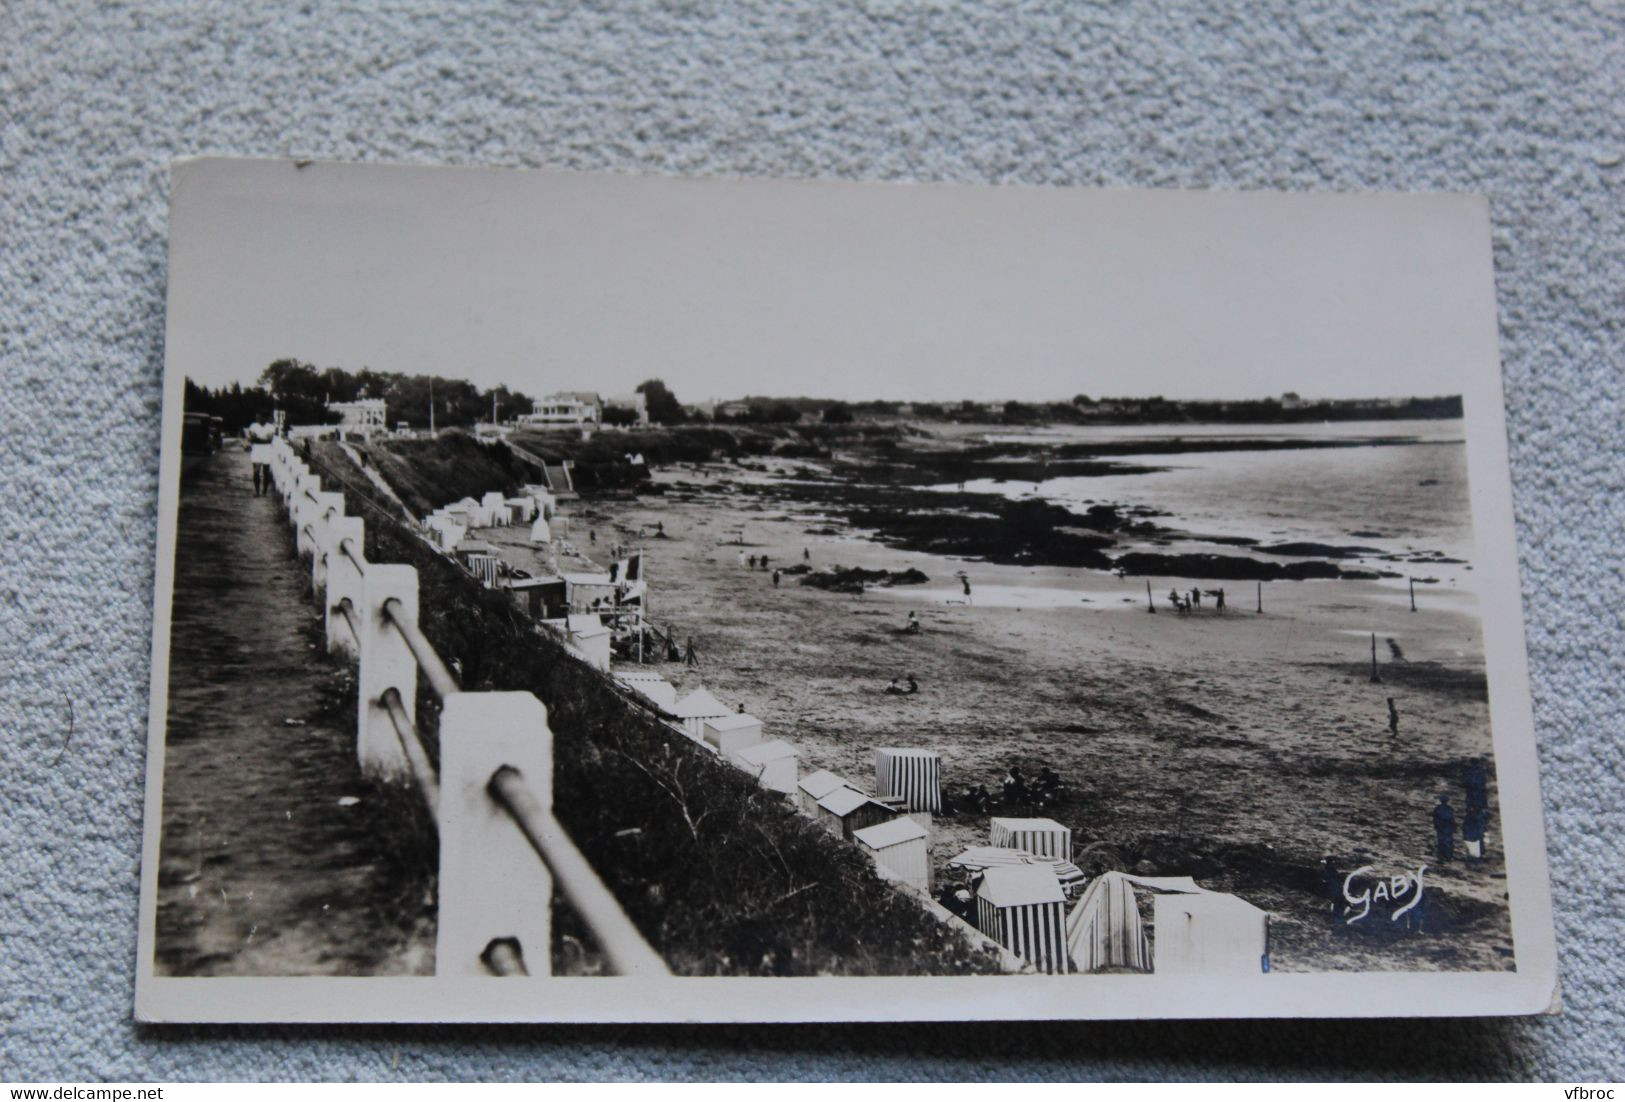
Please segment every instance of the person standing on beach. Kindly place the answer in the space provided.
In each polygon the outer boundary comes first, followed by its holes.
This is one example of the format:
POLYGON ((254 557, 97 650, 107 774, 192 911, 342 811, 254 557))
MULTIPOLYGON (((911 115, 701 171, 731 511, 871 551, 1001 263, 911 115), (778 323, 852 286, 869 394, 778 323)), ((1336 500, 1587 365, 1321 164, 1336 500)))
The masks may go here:
POLYGON ((968 605, 972 605, 972 587, 966 574, 962 579, 964 602, 968 605))
POLYGON ((804 546, 803 556, 804 562, 810 562, 810 549, 805 547, 804 546))
POLYGON ((1397 740, 1398 736, 1398 730, 1399 716, 1395 702, 1395 698, 1390 696, 1387 699, 1388 717, 1389 715, 1388 724, 1391 737, 1397 740))
POLYGON ((1454 810, 1451 806, 1447 795, 1440 795, 1438 805, 1433 809, 1432 818, 1436 834, 1437 854, 1440 860, 1446 862, 1453 860, 1454 836, 1456 821, 1454 810))
POLYGON ((776 589, 780 586, 781 572, 779 569, 774 569, 772 573, 772 579, 773 585, 776 589))
POLYGON ((698 663, 697 655, 691 635, 686 639, 686 652, 684 658, 685 665, 697 667, 698 663))
POLYGON ((743 568, 746 564, 746 553, 741 549, 737 554, 737 561, 739 566, 743 568))
POLYGON ((751 554, 748 558, 748 565, 749 569, 754 570, 756 567, 756 556, 751 554))
POLYGON ((1463 776, 1463 781, 1466 792, 1466 807, 1469 814, 1476 808, 1487 809, 1487 771, 1483 762, 1477 758, 1468 763, 1463 776))
POLYGON ((1199 588, 1193 587, 1190 594, 1190 601, 1193 608, 1199 608, 1201 594, 1199 588))
POLYGON ((1225 609, 1225 591, 1221 586, 1216 592, 1216 611, 1222 614, 1225 609))
POLYGON ((765 555, 760 556, 760 564, 762 571, 767 571, 769 562, 768 556, 764 554, 765 555))

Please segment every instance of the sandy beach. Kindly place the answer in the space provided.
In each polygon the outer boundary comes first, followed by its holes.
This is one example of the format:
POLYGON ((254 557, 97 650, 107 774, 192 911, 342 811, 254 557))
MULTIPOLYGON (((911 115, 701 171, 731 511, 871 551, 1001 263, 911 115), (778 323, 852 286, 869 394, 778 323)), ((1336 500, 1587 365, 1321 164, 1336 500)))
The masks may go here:
MULTIPOLYGON (((1066 799, 1047 812, 1073 829, 1078 864, 1195 877, 1206 886, 1235 892, 1272 912, 1272 964, 1281 970, 1510 968, 1512 949, 1494 820, 1488 860, 1472 866, 1435 861, 1430 813, 1441 792, 1461 806, 1461 768, 1491 747, 1478 624, 1469 592, 1424 588, 1412 613, 1403 583, 1347 580, 1264 582, 1262 615, 1254 582, 1226 583, 1227 607, 1177 615, 1165 598, 1170 587, 1212 589, 1212 580, 1150 578, 1158 613, 1147 614, 1146 579, 1083 569, 993 564, 883 547, 811 508, 779 508, 738 491, 741 483, 766 476, 710 464, 658 472, 669 491, 628 500, 567 502, 565 538, 606 564, 612 541, 647 551, 653 620, 696 643, 699 667, 659 666, 684 691, 699 684, 756 715, 802 750, 802 773, 826 767, 872 789, 877 746, 918 746, 941 751, 949 791, 983 783, 996 793, 1008 766, 1055 768, 1069 785, 1066 799), (1432 930, 1406 937, 1386 922, 1350 926, 1329 921, 1318 862, 1330 853, 1344 872, 1368 864, 1384 875, 1424 865, 1432 930), (739 565, 741 550, 783 567, 917 569, 930 581, 851 596, 739 565), (887 696, 886 681, 911 674, 921 683, 917 696, 887 696), (1390 695, 1401 715, 1397 740, 1387 730, 1390 695), (1371 681, 1371 634, 1377 637, 1380 683, 1371 681), (911 609, 923 622, 917 636, 901 630, 911 609), (972 580, 973 604, 964 603, 958 570, 972 580), (660 523, 668 538, 648 538, 660 523)), ((949 814, 933 824, 932 858, 938 873, 963 846, 987 843, 988 815, 949 814)))

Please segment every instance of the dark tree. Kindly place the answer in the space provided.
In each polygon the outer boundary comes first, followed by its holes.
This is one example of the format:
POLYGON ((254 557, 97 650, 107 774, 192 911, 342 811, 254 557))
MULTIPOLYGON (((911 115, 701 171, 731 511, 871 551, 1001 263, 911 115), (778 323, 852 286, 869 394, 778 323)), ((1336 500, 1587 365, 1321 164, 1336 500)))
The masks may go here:
POLYGON ((673 393, 661 379, 653 378, 640 384, 634 389, 645 396, 649 418, 652 422, 662 424, 676 424, 685 420, 681 404, 673 393))

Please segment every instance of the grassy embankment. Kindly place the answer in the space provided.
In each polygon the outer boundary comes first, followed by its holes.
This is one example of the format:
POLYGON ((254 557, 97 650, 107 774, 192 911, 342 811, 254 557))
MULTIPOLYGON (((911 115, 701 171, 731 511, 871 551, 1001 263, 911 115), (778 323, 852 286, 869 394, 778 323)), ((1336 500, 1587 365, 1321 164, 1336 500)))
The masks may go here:
MULTIPOLYGON (((369 501, 366 552, 370 561, 409 563, 418 569, 422 628, 444 659, 460 662, 466 689, 532 690, 548 707, 554 742, 556 814, 642 932, 677 973, 690 975, 953 974, 996 972, 998 962, 934 920, 916 901, 882 883, 866 857, 792 809, 788 803, 625 701, 606 679, 533 630, 527 618, 501 594, 487 591, 396 523, 384 521, 388 505, 335 445, 320 445, 313 463, 326 482, 369 501)), ((512 474, 493 449, 451 436, 438 441, 392 442, 369 458, 414 507, 504 486, 512 474), (435 489, 433 479, 450 469, 456 472, 449 488, 435 489)), ((597 957, 583 945, 589 938, 573 915, 560 912, 554 949, 556 972, 594 971, 597 957)), ((419 700, 420 725, 433 731, 436 702, 425 691, 419 700)))

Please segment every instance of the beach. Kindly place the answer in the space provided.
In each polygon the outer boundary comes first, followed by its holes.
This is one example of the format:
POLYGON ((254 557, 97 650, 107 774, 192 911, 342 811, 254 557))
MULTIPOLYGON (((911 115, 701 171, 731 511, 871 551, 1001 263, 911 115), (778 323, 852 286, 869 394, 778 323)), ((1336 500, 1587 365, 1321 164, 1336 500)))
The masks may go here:
MULTIPOLYGON (((950 795, 980 783, 996 793, 1008 768, 1054 768, 1067 784, 1065 799, 1044 811, 1072 829, 1079 866, 1196 877, 1203 886, 1236 893, 1271 912, 1272 965, 1279 970, 1509 969, 1512 959, 1504 875, 1492 821, 1488 860, 1437 862, 1430 814, 1441 793, 1462 807, 1460 773, 1468 760, 1491 752, 1476 601, 1466 586, 1423 585, 1412 613, 1406 584, 1393 578, 1281 581, 1259 582, 1124 576, 1086 568, 990 563, 885 545, 816 508, 748 491, 796 473, 793 463, 753 471, 714 463, 655 472, 662 493, 567 503, 565 537, 605 563, 612 541, 647 552, 651 618, 697 648, 699 666, 659 665, 684 691, 701 685, 763 719, 769 732, 802 750, 801 773, 827 768, 872 791, 875 748, 906 745, 939 751, 950 795), (1329 854, 1344 873, 1365 866, 1382 876, 1423 866, 1432 931, 1406 937, 1389 921, 1330 922, 1319 862, 1329 854), (850 594, 807 586, 788 573, 775 588, 770 568, 805 564, 818 571, 835 566, 924 573, 929 581, 850 594), (1222 614, 1208 595, 1188 616, 1175 613, 1167 591, 1220 587, 1227 593, 1222 614), (918 694, 886 695, 888 680, 915 676, 918 694), (769 556, 767 571, 740 565, 740 553, 769 556), (1388 697, 1399 711, 1398 737, 1389 730, 1388 697), (910 610, 921 618, 919 634, 903 631, 910 610), (964 603, 960 570, 972 582, 971 604, 964 603), (1147 610, 1148 580, 1157 612, 1147 610)), ((932 860, 939 878, 960 848, 987 842, 988 815, 938 815, 932 826, 932 860)))

